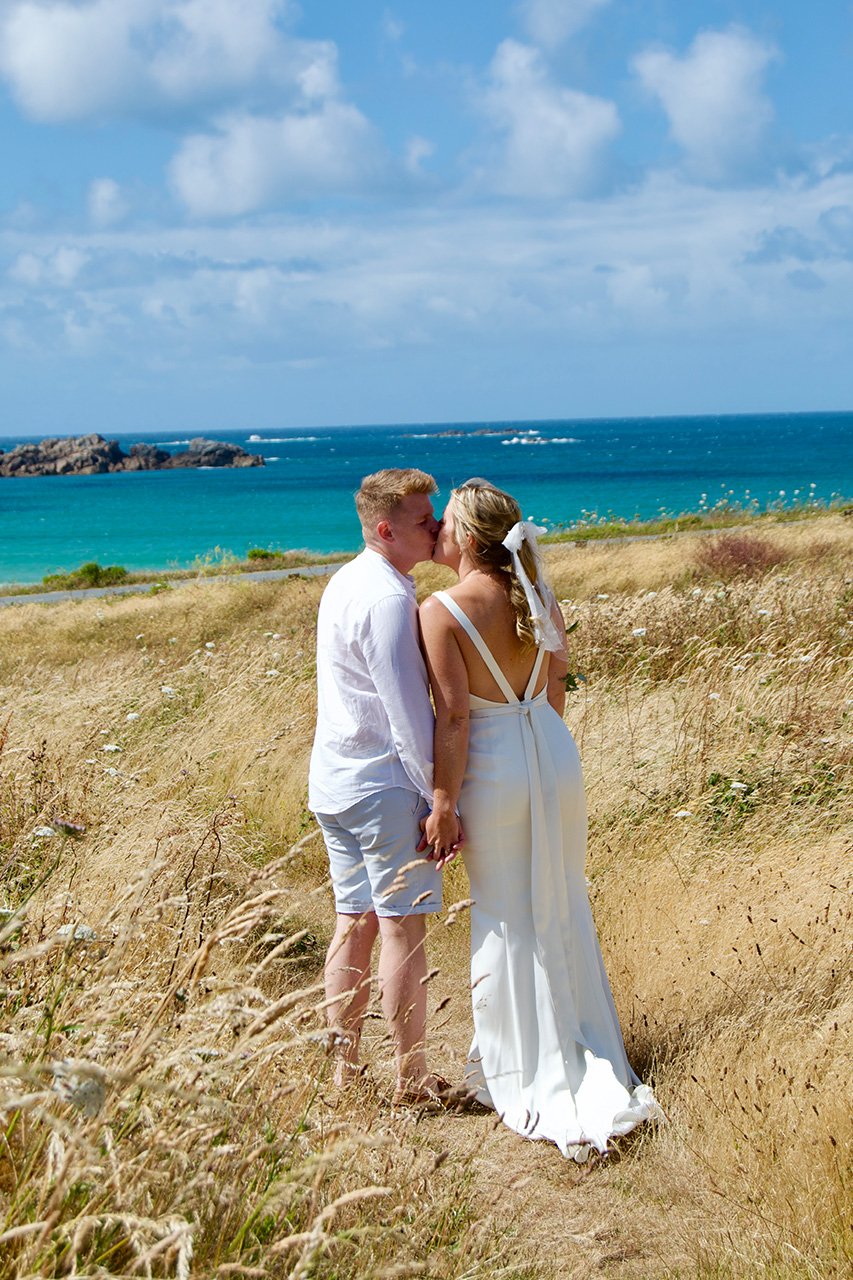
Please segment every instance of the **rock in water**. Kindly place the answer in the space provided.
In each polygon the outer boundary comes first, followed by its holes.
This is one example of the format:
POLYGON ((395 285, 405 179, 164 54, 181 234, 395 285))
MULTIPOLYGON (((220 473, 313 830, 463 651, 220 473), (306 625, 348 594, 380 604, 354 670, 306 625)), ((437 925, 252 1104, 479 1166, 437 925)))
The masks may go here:
POLYGON ((191 467, 240 467, 265 465, 262 455, 251 455, 241 447, 232 443, 196 438, 191 441, 188 450, 172 455, 157 446, 143 443, 131 445, 129 455, 124 454, 115 440, 107 441, 96 432, 77 437, 47 438, 39 444, 18 445, 7 453, 0 450, 0 476, 87 475, 124 471, 154 470, 191 467))

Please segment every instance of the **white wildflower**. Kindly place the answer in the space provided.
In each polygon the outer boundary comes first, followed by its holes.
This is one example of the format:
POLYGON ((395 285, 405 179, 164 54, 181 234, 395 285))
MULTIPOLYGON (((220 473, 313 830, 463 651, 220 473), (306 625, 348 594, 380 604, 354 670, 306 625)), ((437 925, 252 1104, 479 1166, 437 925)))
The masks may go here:
POLYGON ((276 677, 281 673, 276 669, 270 669, 265 672, 266 677, 276 677))
POLYGON ((110 744, 106 744, 101 747, 102 751, 112 753, 121 752, 122 748, 116 744, 112 743, 110 744))
POLYGON ((647 629, 643 627, 639 628, 632 629, 632 636, 637 637, 643 637, 647 634, 647 629))
POLYGON ((675 813, 675 818, 688 818, 693 816, 692 811, 685 809, 681 809, 675 813))
POLYGON ((596 599, 603 600, 607 600, 611 597, 606 593, 599 593, 596 599))
POLYGON ((51 839, 56 833, 52 827, 44 826, 36 827, 31 834, 31 838, 36 839, 51 839))
POLYGON ((730 785, 730 790, 737 792, 742 792, 748 790, 748 784, 733 781, 730 785))
POLYGON ((709 700, 720 700, 721 694, 713 692, 708 694, 709 700))
POLYGON ((205 643, 205 649, 213 651, 216 647, 215 642, 210 641, 205 643))
POLYGON ((132 722, 136 721, 140 718, 140 714, 136 712, 129 712, 126 717, 127 722, 132 722))
POLYGON ((167 685, 162 685, 160 691, 164 696, 169 697, 176 695, 177 691, 174 687, 167 685))

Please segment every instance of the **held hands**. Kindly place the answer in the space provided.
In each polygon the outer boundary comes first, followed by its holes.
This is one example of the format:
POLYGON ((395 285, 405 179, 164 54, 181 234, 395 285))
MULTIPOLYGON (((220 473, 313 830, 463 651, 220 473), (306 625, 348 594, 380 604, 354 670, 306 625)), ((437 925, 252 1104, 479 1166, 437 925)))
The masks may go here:
POLYGON ((465 835, 456 811, 443 812, 437 809, 420 822, 423 833, 417 849, 417 853, 422 853, 427 860, 434 860, 439 871, 458 854, 465 842, 465 835))

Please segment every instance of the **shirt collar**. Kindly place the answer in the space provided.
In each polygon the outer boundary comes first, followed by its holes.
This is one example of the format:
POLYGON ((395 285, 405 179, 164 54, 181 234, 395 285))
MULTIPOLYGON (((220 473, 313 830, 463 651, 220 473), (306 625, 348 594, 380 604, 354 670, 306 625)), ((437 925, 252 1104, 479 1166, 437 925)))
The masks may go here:
POLYGON ((400 571, 385 557, 370 547, 365 547, 363 554, 371 556, 374 561, 378 561, 385 566, 385 570, 398 580, 402 581, 410 592, 414 594, 416 590, 415 582, 412 574, 405 574, 400 571))

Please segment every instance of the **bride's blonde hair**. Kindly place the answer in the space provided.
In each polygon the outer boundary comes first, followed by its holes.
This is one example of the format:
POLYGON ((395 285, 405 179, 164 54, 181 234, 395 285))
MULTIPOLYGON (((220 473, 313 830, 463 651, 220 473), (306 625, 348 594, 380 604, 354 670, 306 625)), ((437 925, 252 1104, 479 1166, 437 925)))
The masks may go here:
MULTIPOLYGON (((529 603, 514 568, 510 552, 502 543, 503 538, 522 517, 519 505, 510 495, 484 480, 477 479, 468 481, 450 493, 454 524, 454 535, 460 551, 471 556, 477 565, 491 572, 506 574, 510 602, 515 615, 516 633, 526 648, 537 644, 529 603)), ((543 595, 538 559, 531 545, 525 540, 518 552, 524 569, 539 594, 543 595)))

